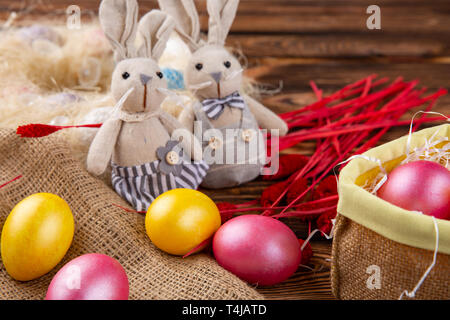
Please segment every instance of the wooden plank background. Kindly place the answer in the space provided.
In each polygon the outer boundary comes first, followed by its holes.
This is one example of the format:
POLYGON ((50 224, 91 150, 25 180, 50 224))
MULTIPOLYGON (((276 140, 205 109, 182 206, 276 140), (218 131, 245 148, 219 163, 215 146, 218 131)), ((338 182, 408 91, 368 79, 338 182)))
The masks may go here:
MULTIPOLYGON (((282 82, 282 91, 276 95, 263 97, 263 102, 277 112, 292 110, 313 102, 315 98, 309 86, 309 81, 313 80, 327 94, 373 73, 394 78, 401 76, 408 80, 419 79, 422 85, 433 91, 441 87, 450 89, 450 0, 379 0, 375 3, 381 7, 381 30, 367 30, 366 25, 366 9, 373 1, 357 0, 241 0, 238 14, 227 43, 242 50, 248 61, 247 75, 272 88, 278 88, 282 82)), ((284 283, 273 287, 259 289, 269 299, 332 299, 329 278, 331 243, 317 238, 312 243, 314 254, 310 269, 302 268, 290 279, 284 283)), ((0 20, 6 20, 13 10, 18 14, 17 21, 25 24, 29 21, 41 19, 64 21, 66 8, 73 3, 82 9, 82 23, 96 18, 99 0, 68 0, 12 1, 0 0, 0 20)), ((257 198, 268 182, 256 181, 238 188, 207 192, 217 201, 242 202, 257 198)), ((450 115, 450 95, 439 100, 435 110, 450 115)), ((407 133, 407 127, 390 130, 382 142, 391 140, 407 133)), ((201 17, 202 29, 206 30, 207 22, 205 0, 197 1, 201 17)), ((315 144, 311 143, 304 143, 290 151, 310 154, 315 144)), ((299 237, 305 237, 307 230, 305 225, 289 220, 299 237)), ((157 6, 156 1, 139 1, 142 14, 157 6)), ((410 113, 405 118, 412 118, 410 113)))

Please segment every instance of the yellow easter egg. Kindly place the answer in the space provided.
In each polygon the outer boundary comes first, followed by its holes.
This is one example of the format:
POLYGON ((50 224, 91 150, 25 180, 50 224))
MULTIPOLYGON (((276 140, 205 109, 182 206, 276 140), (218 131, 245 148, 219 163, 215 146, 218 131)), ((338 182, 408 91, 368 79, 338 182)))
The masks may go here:
POLYGON ((177 255, 184 255, 188 253, 213 235, 221 225, 221 219, 219 210, 213 201, 207 196, 199 191, 188 189, 175 189, 164 193, 154 200, 148 209, 145 221, 145 225, 147 233, 153 243, 160 249, 170 254, 177 255))
POLYGON ((12 278, 21 281, 26 281, 38 278, 53 269, 62 259, 71 245, 74 233, 74 221, 72 213, 67 203, 62 199, 54 194, 46 193, 39 193, 30 196, 24 199, 15 206, 7 218, 3 227, 1 238, 1 254, 3 263, 7 271, 12 278))

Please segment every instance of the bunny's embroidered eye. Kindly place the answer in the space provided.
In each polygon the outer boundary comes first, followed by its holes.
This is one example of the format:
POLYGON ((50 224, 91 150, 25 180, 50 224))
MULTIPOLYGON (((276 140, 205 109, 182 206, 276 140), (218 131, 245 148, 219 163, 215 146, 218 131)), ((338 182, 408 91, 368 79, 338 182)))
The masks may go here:
POLYGON ((203 64, 199 63, 195 65, 195 68, 200 71, 203 67, 203 64))
POLYGON ((225 63, 224 61, 224 65, 226 68, 230 68, 231 66, 231 62, 230 61, 226 61, 225 63))
POLYGON ((161 80, 163 77, 163 73, 161 72, 156 72, 156 74, 161 80))
POLYGON ((122 78, 126 80, 127 79, 131 76, 130 75, 128 72, 124 72, 122 75, 122 78))

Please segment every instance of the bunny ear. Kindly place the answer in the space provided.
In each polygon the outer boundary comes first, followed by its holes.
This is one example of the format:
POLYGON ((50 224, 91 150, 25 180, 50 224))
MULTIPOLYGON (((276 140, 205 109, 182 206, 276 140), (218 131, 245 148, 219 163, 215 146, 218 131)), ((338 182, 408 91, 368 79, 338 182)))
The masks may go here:
POLYGON ((116 60, 119 61, 128 58, 133 58, 136 54, 134 43, 136 34, 138 14, 138 5, 136 0, 103 0, 99 9, 99 16, 100 22, 106 37, 108 38, 114 50, 116 60))
POLYGON ((175 27, 175 21, 165 13, 159 10, 152 10, 143 17, 139 23, 138 29, 138 33, 143 42, 139 50, 139 56, 144 56, 152 58, 156 61, 158 61, 162 54, 166 46, 168 40, 175 27))
POLYGON ((239 0, 207 0, 207 9, 209 16, 209 22, 208 43, 215 44, 224 45, 227 36, 235 17, 237 9, 239 4, 239 0))
POLYGON ((190 47, 191 51, 195 51, 199 48, 201 44, 200 31, 200 23, 197 10, 195 5, 194 0, 158 0, 159 5, 162 10, 167 13, 174 18, 176 26, 176 31, 183 39, 187 44, 190 47))

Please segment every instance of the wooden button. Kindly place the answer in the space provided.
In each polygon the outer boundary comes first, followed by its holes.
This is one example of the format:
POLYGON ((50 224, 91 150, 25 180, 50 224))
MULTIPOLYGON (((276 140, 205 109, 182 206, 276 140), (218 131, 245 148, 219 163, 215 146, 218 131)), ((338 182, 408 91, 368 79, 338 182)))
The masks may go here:
POLYGON ((166 154, 166 160, 168 164, 173 165, 177 165, 179 162, 180 158, 178 154, 174 151, 171 151, 166 154))
POLYGON ((222 143, 222 142, 219 138, 215 137, 211 137, 209 140, 209 146, 214 150, 219 149, 222 143))
POLYGON ((250 129, 245 129, 247 130, 243 130, 241 135, 243 140, 246 142, 250 142, 253 138, 254 134, 254 130, 250 129))

